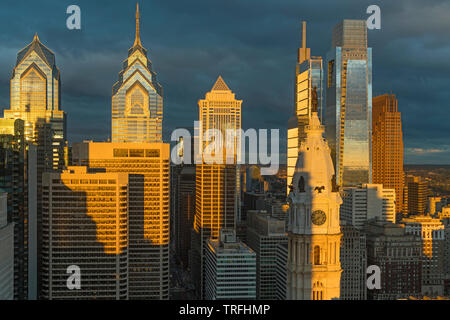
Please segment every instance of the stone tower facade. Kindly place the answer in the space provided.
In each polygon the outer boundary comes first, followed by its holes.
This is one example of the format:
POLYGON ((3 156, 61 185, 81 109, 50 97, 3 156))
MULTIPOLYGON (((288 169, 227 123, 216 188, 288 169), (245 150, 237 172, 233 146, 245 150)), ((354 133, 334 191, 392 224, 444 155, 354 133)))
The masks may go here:
POLYGON ((289 203, 289 212, 288 235, 289 239, 288 250, 287 275, 287 299, 294 300, 328 300, 340 298, 340 279, 342 271, 340 261, 340 243, 342 235, 340 227, 339 210, 342 200, 335 183, 335 173, 329 147, 323 136, 324 129, 319 120, 317 112, 312 112, 310 123, 306 128, 306 139, 300 144, 298 159, 291 189, 288 197, 289 203))

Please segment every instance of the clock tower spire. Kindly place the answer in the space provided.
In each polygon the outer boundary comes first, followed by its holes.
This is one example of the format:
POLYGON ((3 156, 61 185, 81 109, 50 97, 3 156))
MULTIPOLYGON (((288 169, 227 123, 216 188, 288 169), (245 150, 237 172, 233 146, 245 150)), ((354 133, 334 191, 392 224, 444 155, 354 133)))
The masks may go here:
POLYGON ((287 298, 293 300, 327 300, 340 298, 340 279, 342 270, 339 257, 341 234, 340 230, 339 211, 342 200, 334 182, 334 169, 328 145, 323 136, 324 129, 318 117, 317 111, 312 111, 310 124, 305 129, 306 139, 301 143, 291 190, 288 197, 289 203, 289 213, 288 234, 289 240, 287 272, 288 276, 287 291, 287 298))

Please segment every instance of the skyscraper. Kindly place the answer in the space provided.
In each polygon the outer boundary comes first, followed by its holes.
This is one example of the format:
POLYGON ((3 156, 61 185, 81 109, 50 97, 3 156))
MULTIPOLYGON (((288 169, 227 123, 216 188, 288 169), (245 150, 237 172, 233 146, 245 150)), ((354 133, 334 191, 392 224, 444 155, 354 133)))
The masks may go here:
POLYGON ((366 236, 364 232, 347 223, 345 221, 341 221, 341 230, 343 235, 341 240, 340 259, 343 272, 341 276, 341 300, 366 300, 367 296, 367 287, 366 283, 367 275, 366 271, 367 267, 367 257, 366 236))
POLYGON ((67 142, 66 135, 66 117, 61 108, 61 86, 60 71, 56 65, 55 54, 41 43, 36 33, 31 43, 17 53, 16 63, 12 73, 10 84, 10 110, 4 110, 4 118, 24 120, 24 135, 26 143, 36 143, 37 171, 37 226, 38 280, 37 289, 40 293, 40 257, 42 238, 42 217, 41 213, 42 203, 42 174, 46 171, 61 170, 65 165, 65 150, 67 142))
POLYGON ((61 109, 61 87, 60 72, 56 65, 54 53, 40 42, 36 33, 31 43, 19 51, 14 69, 11 78, 11 110, 4 110, 4 118, 21 119, 25 121, 24 133, 26 142, 35 142, 38 146, 38 180, 43 171, 52 169, 59 170, 64 167, 64 149, 66 145, 66 126, 65 114, 61 109))
POLYGON ((271 216, 266 212, 250 211, 247 217, 247 244, 256 254, 256 262, 257 260, 256 270, 257 274, 256 279, 256 298, 260 300, 273 300, 277 299, 276 283, 277 271, 277 255, 278 245, 287 244, 288 241, 285 229, 285 221, 271 216))
POLYGON ((276 300, 286 300, 287 286, 287 270, 288 248, 288 243, 284 243, 282 244, 278 244, 276 250, 276 290, 276 300))
POLYGON ((36 179, 37 169, 36 146, 25 141, 25 122, 20 119, 0 119, 0 189, 7 192, 7 201, 8 221, 14 225, 14 299, 36 299, 37 255, 35 247, 37 243, 36 235, 37 211, 37 183, 36 179))
POLYGON ((317 112, 313 112, 309 126, 305 127, 306 139, 300 146, 296 170, 293 180, 293 187, 289 195, 289 212, 288 233, 289 253, 287 265, 287 300, 327 300, 340 298, 340 280, 342 271, 340 261, 340 247, 341 235, 339 216, 339 207, 342 202, 341 196, 333 183, 334 169, 330 154, 330 149, 322 136, 324 129, 319 120, 317 112))
POLYGON ((206 241, 210 238, 218 239, 220 229, 235 229, 236 219, 240 204, 239 178, 240 172, 237 162, 240 149, 240 135, 236 136, 226 143, 233 146, 235 151, 231 154, 226 154, 225 141, 227 129, 239 134, 241 127, 241 108, 242 100, 237 100, 234 93, 227 86, 220 75, 210 92, 206 93, 206 98, 198 101, 200 125, 199 131, 201 163, 196 166, 196 206, 194 220, 194 229, 192 239, 193 243, 191 247, 193 256, 190 261, 195 262, 193 266, 193 276, 200 298, 204 295, 203 287, 204 273, 204 258, 206 241), (223 137, 222 141, 216 141, 218 148, 210 154, 204 152, 212 136, 210 129, 219 131, 223 137), (214 157, 218 157, 216 161, 212 161, 214 157))
POLYGON ((409 214, 416 214, 418 215, 425 214, 427 209, 427 198, 429 193, 427 182, 421 177, 409 175, 406 177, 407 197, 407 209, 409 214))
POLYGON ((13 223, 8 223, 7 214, 7 192, 0 192, 0 300, 12 300, 14 297, 14 232, 13 223))
POLYGON ((365 20, 344 20, 333 28, 332 43, 332 48, 327 56, 326 103, 325 117, 326 131, 326 137, 331 149, 331 154, 336 170, 336 183, 341 186, 353 186, 363 183, 371 183, 372 179, 371 135, 372 125, 372 49, 367 47, 367 28, 365 20))
POLYGON ((254 251, 237 239, 234 230, 221 230, 219 238, 215 239, 211 238, 207 240, 207 244, 205 262, 206 266, 205 275, 205 298, 211 300, 228 299, 226 300, 240 299, 251 300, 256 298, 256 255, 254 251))
POLYGON ((395 207, 396 194, 394 189, 386 189, 380 184, 364 184, 361 186, 344 188, 344 191, 342 195, 343 203, 340 208, 340 215, 341 221, 345 221, 349 224, 359 229, 363 228, 366 221, 375 218, 383 221, 396 222, 395 207))
POLYGON ((129 173, 129 189, 128 240, 129 260, 128 265, 129 299, 169 299, 169 293, 169 170, 170 149, 168 144, 162 143, 103 143, 88 142, 84 143, 74 143, 72 148, 74 165, 86 166, 90 169, 108 173, 129 173))
POLYGON ((298 57, 296 65, 295 80, 295 90, 294 95, 295 99, 294 108, 294 114, 288 124, 288 145, 287 160, 288 164, 287 169, 287 193, 289 193, 289 187, 291 184, 295 169, 298 154, 298 150, 301 141, 305 139, 305 127, 309 124, 313 107, 313 103, 317 103, 317 110, 319 114, 319 118, 322 119, 322 96, 323 70, 321 57, 311 57, 310 52, 310 48, 306 48, 306 22, 302 21, 302 47, 298 49, 298 57))
POLYGON ((188 253, 190 249, 191 239, 191 230, 193 225, 195 209, 195 167, 190 165, 183 167, 177 177, 177 187, 175 196, 178 198, 177 203, 177 208, 175 208, 175 219, 176 228, 175 237, 177 254, 182 262, 184 267, 187 267, 188 263, 188 253))
POLYGON ((87 167, 70 167, 61 173, 44 173, 43 180, 43 230, 45 235, 43 239, 43 297, 50 300, 59 299, 128 299, 128 218, 128 175, 124 173, 102 173, 88 172, 87 167), (80 288, 75 289, 67 287, 73 266, 78 267, 80 274, 80 288))
POLYGON ((403 159, 403 143, 401 119, 401 115, 397 108, 397 101, 394 94, 384 94, 373 98, 372 115, 372 181, 376 184, 382 184, 384 188, 395 189, 396 197, 396 213, 402 213, 403 209, 403 190, 404 182, 403 159))
POLYGON ((128 58, 124 60, 122 69, 119 74, 119 80, 114 85, 112 91, 112 142, 162 142, 163 93, 162 87, 158 82, 156 78, 156 73, 152 71, 152 64, 150 60, 147 56, 147 50, 142 46, 140 38, 140 22, 139 7, 137 7, 136 14, 136 32, 134 44, 128 51, 128 58))

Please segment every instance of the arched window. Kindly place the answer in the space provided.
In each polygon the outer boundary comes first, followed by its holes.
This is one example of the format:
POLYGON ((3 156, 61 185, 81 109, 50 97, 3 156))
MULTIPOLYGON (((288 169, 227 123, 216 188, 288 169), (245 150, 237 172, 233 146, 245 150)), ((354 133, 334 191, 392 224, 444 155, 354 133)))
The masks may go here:
POLYGON ((305 192, 305 183, 304 178, 302 175, 299 180, 298 185, 299 192, 305 192))
POLYGON ((320 246, 315 246, 314 249, 314 264, 316 265, 320 265, 320 246))

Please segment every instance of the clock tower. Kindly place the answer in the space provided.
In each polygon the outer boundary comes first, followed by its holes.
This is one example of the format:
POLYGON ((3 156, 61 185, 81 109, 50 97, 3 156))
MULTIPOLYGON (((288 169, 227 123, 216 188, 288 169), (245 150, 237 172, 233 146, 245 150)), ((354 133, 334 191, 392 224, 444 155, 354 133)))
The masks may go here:
POLYGON ((287 300, 327 300, 340 298, 340 279, 342 270, 340 263, 340 242, 342 234, 340 229, 339 210, 342 200, 335 182, 335 172, 328 145, 323 136, 324 128, 320 123, 316 110, 311 113, 310 125, 305 128, 306 138, 300 145, 297 163, 288 198, 289 206, 288 234, 289 240, 287 270, 287 300))

